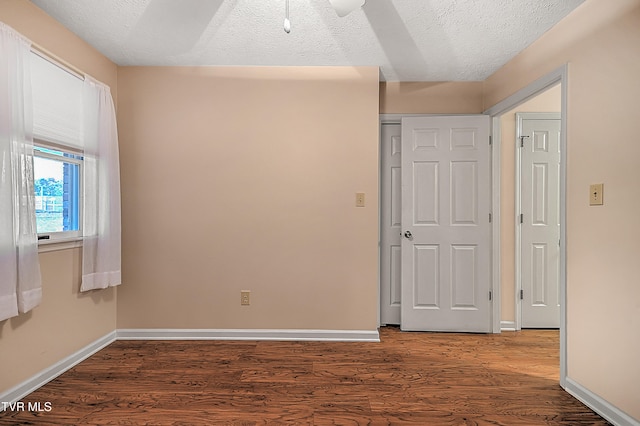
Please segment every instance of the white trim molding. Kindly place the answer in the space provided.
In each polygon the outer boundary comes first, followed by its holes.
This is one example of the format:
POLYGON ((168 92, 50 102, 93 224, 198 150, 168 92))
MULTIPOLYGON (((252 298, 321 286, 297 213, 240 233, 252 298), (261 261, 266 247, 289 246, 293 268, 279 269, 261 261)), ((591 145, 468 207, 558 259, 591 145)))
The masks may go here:
POLYGON ((536 96, 540 93, 558 83, 566 83, 568 75, 568 64, 564 64, 558 68, 539 78, 510 96, 484 111, 483 113, 492 116, 498 116, 510 110, 536 96))
POLYGON ((379 114, 379 118, 380 124, 401 124, 403 117, 421 117, 432 116, 435 114, 414 114, 392 113, 383 113, 379 114))
MULTIPOLYGON (((108 334, 84 347, 53 365, 43 370, 32 377, 12 388, 0 394, 0 402, 15 403, 65 372, 110 344, 116 341, 116 332, 114 331, 108 334)), ((3 405, 0 403, 0 412, 4 410, 3 405)))
POLYGON ((640 420, 632 418, 632 417, 589 390, 572 379, 567 377, 565 390, 570 394, 608 421, 617 426, 640 426, 640 420))
POLYGON ((421 117, 444 116, 457 116, 480 115, 485 113, 456 113, 452 114, 442 113, 382 113, 378 115, 380 124, 401 124, 402 118, 407 117, 421 117))
POLYGON ((81 236, 80 238, 76 238, 67 240, 42 240, 38 242, 38 252, 40 253, 71 249, 78 248, 83 246, 83 240, 81 236))
POLYGON ((515 321, 504 321, 504 320, 500 322, 500 327, 501 331, 517 331, 515 321))
POLYGON ((117 334, 117 340, 223 340, 284 341, 329 341, 352 342, 380 342, 378 330, 325 330, 269 329, 118 329, 117 334))

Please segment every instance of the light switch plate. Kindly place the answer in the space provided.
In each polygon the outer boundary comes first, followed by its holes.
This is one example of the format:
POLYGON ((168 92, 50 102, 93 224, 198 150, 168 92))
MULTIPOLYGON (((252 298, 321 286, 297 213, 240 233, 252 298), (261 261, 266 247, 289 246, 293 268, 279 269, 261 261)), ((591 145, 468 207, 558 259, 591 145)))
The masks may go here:
POLYGON ((599 184, 594 184, 590 185, 590 205, 603 205, 603 184, 601 183, 599 184))
POLYGON ((361 192, 357 192, 359 193, 356 193, 356 207, 365 207, 365 193, 361 192))

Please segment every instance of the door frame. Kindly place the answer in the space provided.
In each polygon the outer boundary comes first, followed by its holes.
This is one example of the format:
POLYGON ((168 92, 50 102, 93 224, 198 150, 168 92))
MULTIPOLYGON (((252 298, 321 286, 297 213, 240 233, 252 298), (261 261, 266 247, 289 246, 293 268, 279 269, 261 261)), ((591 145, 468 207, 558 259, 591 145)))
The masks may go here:
MULTIPOLYGON (((561 87, 561 128, 560 147, 561 151, 560 168, 560 315, 560 385, 566 389, 567 381, 567 326, 566 315, 567 297, 566 280, 567 276, 566 265, 566 200, 567 128, 568 64, 565 64, 532 82, 483 112, 491 117, 491 128, 493 148, 491 156, 493 228, 492 233, 492 266, 491 289, 493 293, 492 325, 494 333, 500 333, 501 306, 501 283, 499 270, 501 266, 500 227, 500 148, 501 144, 500 121, 501 115, 543 92, 559 83, 561 87)), ((379 114, 379 123, 400 123, 403 116, 408 116, 458 115, 456 114, 379 114)), ((378 315, 380 315, 380 280, 378 280, 378 315)), ((378 269, 378 276, 380 272, 380 263, 378 269)), ((379 210, 383 207, 379 204, 379 210)))
MULTIPOLYGON (((491 116, 490 130, 491 146, 490 160, 491 202, 492 227, 491 231, 490 252, 491 261, 489 286, 492 296, 491 305, 491 333, 501 333, 500 286, 500 165, 500 145, 495 142, 500 140, 500 133, 499 118, 494 117, 490 109, 479 114, 491 116)), ((382 148, 381 135, 382 124, 397 124, 401 125, 403 117, 465 116, 473 113, 458 113, 448 114, 440 113, 430 114, 408 113, 381 113, 379 117, 379 163, 378 167, 379 175, 379 200, 383 199, 381 195, 382 188, 380 182, 382 164, 380 152, 382 148)), ((382 203, 378 207, 378 235, 378 295, 377 299, 378 313, 378 326, 381 327, 381 279, 380 275, 381 267, 381 227, 382 203)))
MULTIPOLYGON (((519 296, 520 291, 523 290, 522 283, 522 226, 516 219, 515 224, 515 312, 515 330, 518 331, 522 329, 522 307, 523 301, 519 296)), ((522 190, 521 186, 522 178, 522 149, 515 149, 515 194, 516 212, 522 213, 522 190)), ((522 136, 522 121, 528 118, 533 119, 546 119, 553 120, 560 119, 562 124, 562 118, 560 113, 554 112, 549 113, 531 112, 516 113, 516 138, 522 136)), ((561 160, 562 158, 562 148, 560 148, 561 152, 561 160)), ((560 203, 560 193, 559 196, 558 203, 560 203)))
MULTIPOLYGON (((567 257, 566 244, 566 205, 567 147, 567 107, 568 85, 568 64, 565 64, 534 81, 483 112, 491 116, 494 139, 493 166, 493 185, 494 193, 493 197, 494 207, 494 238, 493 263, 494 271, 500 271, 500 249, 499 232, 500 226, 499 203, 499 183, 500 169, 499 154, 501 141, 500 136, 500 116, 503 114, 554 86, 560 83, 561 95, 561 124, 560 147, 561 154, 560 163, 560 273, 559 281, 560 293, 560 384, 565 390, 567 385, 567 322, 566 317, 567 295, 567 280, 566 261, 567 257), (496 242, 495 238, 496 232, 499 236, 496 242)), ((493 287, 496 301, 500 301, 500 273, 493 273, 493 287)), ((498 323, 500 316, 500 303, 494 303, 494 312, 498 311, 498 323)))
MULTIPOLYGON (((446 115, 444 114, 411 114, 393 113, 391 114, 379 114, 379 123, 378 128, 379 132, 378 151, 379 149, 378 156, 379 161, 378 168, 378 200, 382 200, 382 184, 381 180, 382 176, 382 126, 386 124, 394 124, 401 125, 403 117, 424 117, 440 115, 446 115)), ((382 212, 383 206, 381 201, 378 206, 378 265, 377 269, 378 281, 377 302, 378 324, 378 328, 383 325, 381 322, 382 310, 381 301, 381 283, 382 279, 381 275, 382 237, 382 212)))

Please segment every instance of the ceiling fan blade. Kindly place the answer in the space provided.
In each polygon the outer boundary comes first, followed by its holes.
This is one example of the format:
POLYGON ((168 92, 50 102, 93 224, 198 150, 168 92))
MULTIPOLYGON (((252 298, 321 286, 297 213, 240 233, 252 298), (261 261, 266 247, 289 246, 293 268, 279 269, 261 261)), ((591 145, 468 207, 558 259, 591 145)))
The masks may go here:
POLYGON ((343 17, 347 15, 351 12, 361 7, 365 4, 366 0, 329 0, 329 1, 339 17, 343 17))

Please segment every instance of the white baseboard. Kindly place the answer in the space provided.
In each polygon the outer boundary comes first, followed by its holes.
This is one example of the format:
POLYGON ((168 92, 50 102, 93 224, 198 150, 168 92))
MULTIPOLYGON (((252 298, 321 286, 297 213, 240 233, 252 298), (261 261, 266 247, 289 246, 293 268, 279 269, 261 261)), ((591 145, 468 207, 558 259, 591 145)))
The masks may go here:
POLYGON ((566 382, 565 390, 605 419, 613 424, 617 426, 640 426, 640 419, 635 419, 592 392, 573 380, 567 377, 566 382))
POLYGON ((501 321, 500 326, 501 327, 501 331, 516 331, 516 326, 515 321, 501 321))
POLYGON ((378 330, 332 330, 260 329, 118 329, 117 334, 117 340, 257 340, 286 341, 333 341, 356 342, 380 342, 378 330))
MULTIPOLYGON (((43 370, 32 377, 12 388, 0 394, 0 402, 14 403, 36 390, 97 352, 116 340, 116 332, 113 331, 58 362, 50 367, 43 370)), ((0 403, 0 412, 3 411, 3 404, 0 403)))

